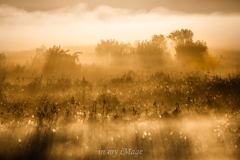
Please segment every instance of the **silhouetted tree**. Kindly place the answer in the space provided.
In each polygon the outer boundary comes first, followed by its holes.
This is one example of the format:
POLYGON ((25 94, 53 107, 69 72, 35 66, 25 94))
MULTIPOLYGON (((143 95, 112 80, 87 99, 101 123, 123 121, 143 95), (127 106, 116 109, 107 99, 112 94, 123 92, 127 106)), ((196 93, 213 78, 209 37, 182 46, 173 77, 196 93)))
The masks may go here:
POLYGON ((169 54, 167 50, 167 43, 166 38, 162 35, 155 35, 157 34, 153 35, 151 40, 149 41, 146 40, 141 42, 139 41, 136 42, 136 56, 137 54, 140 59, 140 62, 141 66, 146 67, 155 67, 164 66, 169 58, 169 54))
POLYGON ((59 46, 54 46, 46 50, 46 52, 44 55, 44 61, 43 74, 47 75, 52 74, 72 74, 74 70, 75 71, 76 71, 78 65, 77 66, 76 62, 79 61, 78 56, 79 53, 75 53, 72 55, 66 53, 70 50, 65 51, 59 46))
POLYGON ((120 43, 116 40, 112 39, 109 39, 105 40, 101 40, 99 44, 98 42, 96 49, 95 47, 96 54, 99 58, 110 59, 111 64, 118 66, 122 65, 126 58, 130 58, 131 54, 133 49, 130 43, 120 43))
POLYGON ((170 33, 167 37, 168 38, 175 42, 177 45, 189 43, 193 42, 193 38, 194 34, 191 30, 186 29, 182 29, 180 30, 176 30, 170 33))
POLYGON ((189 64, 193 64, 197 66, 202 65, 206 62, 206 58, 208 59, 209 57, 208 52, 208 48, 206 42, 197 40, 198 41, 193 42, 193 37, 194 35, 192 31, 187 29, 180 29, 182 30, 177 30, 170 33, 167 37, 168 38, 172 40, 175 44, 176 55, 175 55, 178 61, 182 63, 187 65, 189 64))

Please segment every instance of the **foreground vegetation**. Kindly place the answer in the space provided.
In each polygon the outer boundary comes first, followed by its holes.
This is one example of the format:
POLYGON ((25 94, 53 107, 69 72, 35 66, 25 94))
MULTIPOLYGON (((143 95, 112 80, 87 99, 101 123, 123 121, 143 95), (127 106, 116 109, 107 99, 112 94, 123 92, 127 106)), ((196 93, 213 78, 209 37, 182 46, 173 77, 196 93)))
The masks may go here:
POLYGON ((209 73, 197 72, 177 73, 173 74, 161 71, 151 74, 130 71, 120 77, 116 77, 106 81, 102 80, 89 82, 85 78, 81 80, 67 77, 53 77, 49 78, 37 77, 26 83, 10 83, 6 81, 2 82, 0 107, 1 113, 0 139, 2 146, 0 151, 1 159, 111 159, 115 155, 106 153, 109 149, 116 150, 127 148, 133 150, 143 150, 141 155, 134 151, 124 155, 117 154, 114 158, 121 159, 133 159, 137 157, 141 159, 224 159, 238 159, 239 155, 240 139, 239 117, 238 113, 240 108, 239 93, 240 74, 232 74, 223 77, 209 73), (106 150, 105 155, 99 154, 99 150, 106 150))

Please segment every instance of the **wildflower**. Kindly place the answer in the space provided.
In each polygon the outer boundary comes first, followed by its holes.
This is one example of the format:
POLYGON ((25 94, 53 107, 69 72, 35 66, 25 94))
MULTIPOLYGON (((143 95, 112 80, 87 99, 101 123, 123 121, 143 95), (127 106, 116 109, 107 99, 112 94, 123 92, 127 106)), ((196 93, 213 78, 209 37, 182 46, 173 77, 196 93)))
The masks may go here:
POLYGON ((21 143, 21 139, 18 139, 18 142, 21 143))
POLYGON ((54 129, 51 131, 56 132, 56 130, 54 129))
POLYGON ((172 132, 169 134, 172 135, 174 133, 172 132))
POLYGON ((32 115, 32 118, 34 118, 34 115, 32 115))
POLYGON ((235 146, 236 150, 238 146, 236 144, 235 146))

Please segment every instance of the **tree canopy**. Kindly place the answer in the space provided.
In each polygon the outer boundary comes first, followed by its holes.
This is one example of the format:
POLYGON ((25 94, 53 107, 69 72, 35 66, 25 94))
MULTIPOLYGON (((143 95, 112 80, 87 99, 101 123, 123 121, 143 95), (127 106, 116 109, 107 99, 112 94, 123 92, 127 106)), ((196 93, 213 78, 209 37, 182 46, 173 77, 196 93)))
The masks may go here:
POLYGON ((188 59, 194 60, 195 58, 199 59, 197 60, 205 58, 203 57, 208 54, 208 48, 205 41, 199 41, 199 40, 195 42, 193 41, 193 37, 194 35, 192 31, 187 29, 180 29, 182 30, 177 30, 170 33, 167 37, 173 41, 175 43, 176 57, 179 61, 184 62, 190 60, 188 59))
POLYGON ((176 45, 183 45, 188 43, 192 43, 193 41, 194 33, 190 30, 186 29, 182 29, 180 30, 176 30, 171 32, 167 37, 168 38, 172 40, 174 42, 175 42, 176 45))
POLYGON ((206 42, 198 40, 197 41, 193 41, 193 39, 194 35, 192 31, 187 29, 182 29, 180 30, 176 30, 170 33, 167 37, 173 41, 175 45, 176 57, 176 58, 178 61, 186 66, 186 65, 198 67, 211 68, 216 66, 217 65, 217 61, 212 57, 208 54, 208 48, 206 42))
POLYGON ((140 59, 141 65, 144 67, 158 66, 162 66, 166 64, 166 60, 170 57, 168 57, 169 55, 167 49, 167 43, 166 38, 162 35, 155 35, 157 34, 153 35, 151 40, 149 41, 146 40, 141 42, 139 41, 136 42, 136 54, 140 59))
POLYGON ((66 53, 70 51, 68 50, 64 50, 59 46, 54 46, 50 48, 46 50, 46 51, 44 54, 44 59, 43 74, 47 74, 45 75, 52 74, 66 74, 70 73, 77 68, 77 66, 76 62, 78 62, 79 61, 78 56, 79 53, 74 53, 73 55, 66 53))
POLYGON ((116 40, 114 39, 109 39, 105 40, 101 40, 99 44, 98 42, 96 49, 95 47, 95 50, 98 56, 104 56, 117 57, 122 56, 130 52, 131 46, 131 44, 129 43, 120 43, 116 40))
POLYGON ((133 49, 130 43, 125 43, 121 42, 120 44, 117 40, 112 39, 108 39, 106 40, 101 40, 99 44, 98 42, 96 49, 95 47, 96 54, 98 57, 99 58, 109 61, 111 65, 118 67, 123 67, 124 63, 125 65, 131 61, 132 53, 133 49))

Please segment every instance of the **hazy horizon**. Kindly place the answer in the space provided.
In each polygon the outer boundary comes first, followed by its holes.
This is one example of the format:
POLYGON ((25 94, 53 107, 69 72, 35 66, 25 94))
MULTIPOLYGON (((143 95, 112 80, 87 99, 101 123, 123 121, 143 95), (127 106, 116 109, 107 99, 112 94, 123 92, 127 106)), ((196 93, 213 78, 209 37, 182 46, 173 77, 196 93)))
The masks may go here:
POLYGON ((194 40, 202 40, 206 41, 209 48, 215 48, 239 50, 238 40, 240 42, 240 33, 237 31, 240 26, 240 13, 238 10, 226 11, 220 8, 210 11, 207 11, 196 9, 196 12, 190 12, 187 10, 174 8, 167 5, 158 5, 150 7, 139 5, 135 8, 121 6, 117 7, 108 3, 98 3, 93 6, 89 3, 73 3, 69 5, 60 4, 46 9, 34 8, 34 3, 22 3, 22 5, 29 4, 26 8, 14 3, 0 1, 0 35, 0 50, 27 50, 36 48, 44 45, 50 47, 54 45, 69 46, 96 44, 102 39, 115 39, 121 42, 128 42, 133 43, 137 40, 142 41, 146 39, 151 39, 152 34, 162 34, 166 36, 174 30, 185 28, 191 29, 194 33, 194 40))

